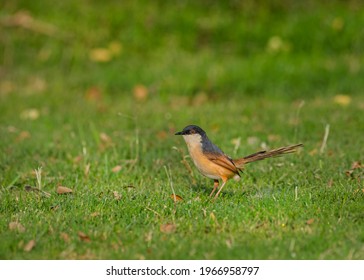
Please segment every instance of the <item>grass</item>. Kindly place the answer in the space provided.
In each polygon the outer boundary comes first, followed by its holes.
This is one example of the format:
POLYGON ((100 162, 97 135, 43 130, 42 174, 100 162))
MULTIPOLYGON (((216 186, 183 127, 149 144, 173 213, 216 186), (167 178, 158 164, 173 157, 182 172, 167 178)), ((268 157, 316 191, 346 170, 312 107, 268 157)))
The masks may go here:
POLYGON ((1 49, 0 88, 0 259, 364 259, 363 168, 352 169, 353 162, 363 160, 363 58, 361 54, 363 38, 363 8, 359 1, 333 1, 326 7, 309 0, 304 4, 294 4, 289 1, 253 3, 247 0, 244 7, 234 2, 215 4, 181 2, 173 6, 162 2, 125 1, 122 5, 110 0, 109 5, 101 5, 96 1, 67 1, 51 5, 46 1, 5 1, 0 8, 1 49), (173 133, 192 123, 202 126, 212 140, 232 157, 247 155, 266 147, 271 148, 301 142, 306 146, 300 153, 247 165, 241 182, 229 181, 215 204, 208 197, 213 183, 199 174, 188 157, 184 141, 173 133), (14 26, 8 18, 20 11, 26 11, 44 27, 50 24, 55 28, 46 36, 38 26, 14 26), (73 189, 73 194, 61 195, 55 191, 59 185, 73 189), (91 56, 99 48, 106 61, 91 56), (184 199, 175 203, 170 196, 174 192, 184 199), (192 175, 183 162, 184 157, 192 167, 192 175), (325 128, 329 123, 329 135, 324 143, 325 128))

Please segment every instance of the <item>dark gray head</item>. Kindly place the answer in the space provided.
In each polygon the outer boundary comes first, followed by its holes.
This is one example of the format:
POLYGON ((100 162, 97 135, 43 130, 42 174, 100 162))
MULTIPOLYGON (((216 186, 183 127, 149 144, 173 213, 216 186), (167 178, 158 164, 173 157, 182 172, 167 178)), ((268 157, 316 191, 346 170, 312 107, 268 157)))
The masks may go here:
POLYGON ((198 126, 196 125, 188 125, 181 131, 174 134, 177 135, 189 135, 198 134, 202 136, 205 136, 206 134, 204 130, 198 126))

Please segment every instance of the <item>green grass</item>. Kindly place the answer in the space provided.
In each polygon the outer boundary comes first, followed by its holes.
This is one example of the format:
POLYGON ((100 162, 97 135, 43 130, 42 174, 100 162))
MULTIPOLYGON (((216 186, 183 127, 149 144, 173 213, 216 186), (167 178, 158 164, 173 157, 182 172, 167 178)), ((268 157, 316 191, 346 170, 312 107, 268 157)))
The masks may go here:
POLYGON ((111 1, 106 5, 93 1, 63 1, 60 5, 41 1, 5 1, 0 4, 0 259, 364 259, 364 214, 363 168, 354 169, 351 177, 345 175, 355 161, 363 161, 364 102, 363 57, 363 5, 358 1, 333 1, 324 6, 308 0, 303 4, 287 1, 272 1, 255 4, 251 1, 218 3, 188 1, 173 5, 140 1, 111 1), (199 174, 186 157, 193 170, 192 176, 181 161, 187 152, 183 139, 172 134, 192 122, 204 128, 212 140, 233 158, 249 154, 266 147, 271 148, 302 142, 306 146, 299 153, 248 165, 240 182, 230 180, 215 203, 208 198, 213 183, 199 174), (9 17, 24 9, 38 21, 58 27, 51 36, 9 25, 9 17), (119 44, 121 51, 105 63, 92 61, 89 56, 91 49, 106 48, 113 42, 119 44), (26 190, 25 186, 39 187, 35 173, 41 166, 41 190, 50 193, 50 197, 26 190), (145 101, 134 98, 135 85, 144 85, 149 91, 145 101), (55 189, 60 185, 72 188, 73 194, 59 196, 55 189), (160 227, 166 224, 175 224, 175 231, 164 233, 160 227), (350 99, 348 105, 334 100, 340 93, 350 99), (184 199, 176 203, 169 197, 173 192, 171 188, 184 199), (8 228, 11 222, 19 222, 25 231, 8 228), (327 124, 330 128, 325 149, 321 152, 327 124), (29 252, 23 249, 30 240, 35 240, 35 245, 29 252), (91 241, 80 239, 79 232, 85 233, 91 241), (120 164, 120 172, 111 171, 120 164), (115 191, 122 197, 116 200, 115 191))

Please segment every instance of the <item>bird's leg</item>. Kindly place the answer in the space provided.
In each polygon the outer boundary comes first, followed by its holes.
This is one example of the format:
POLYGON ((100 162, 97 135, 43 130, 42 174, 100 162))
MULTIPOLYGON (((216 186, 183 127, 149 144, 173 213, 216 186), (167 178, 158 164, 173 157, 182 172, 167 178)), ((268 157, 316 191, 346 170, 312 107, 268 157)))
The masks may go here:
POLYGON ((212 191, 209 196, 212 197, 212 196, 217 189, 219 185, 219 181, 215 179, 214 180, 214 186, 212 191))
POLYGON ((227 178, 222 178, 223 182, 223 183, 218 191, 214 197, 215 200, 219 195, 220 193, 227 181, 227 178))

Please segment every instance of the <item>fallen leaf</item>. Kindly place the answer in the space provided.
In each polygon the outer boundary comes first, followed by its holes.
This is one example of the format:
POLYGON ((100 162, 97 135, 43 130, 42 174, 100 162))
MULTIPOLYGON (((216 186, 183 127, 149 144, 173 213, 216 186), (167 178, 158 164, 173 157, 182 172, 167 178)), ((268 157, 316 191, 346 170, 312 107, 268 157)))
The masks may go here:
POLYGON ((27 252, 31 251, 34 247, 36 244, 35 240, 30 240, 24 247, 24 251, 27 252))
POLYGON ((21 233, 23 233, 25 230, 25 228, 21 223, 17 222, 10 222, 9 225, 9 229, 12 231, 17 231, 21 233))
POLYGON ((333 100, 334 102, 335 103, 342 106, 348 106, 351 102, 352 101, 351 97, 347 95, 339 94, 340 95, 336 95, 333 100))
POLYGON ((79 230, 78 235, 81 241, 86 242, 91 242, 91 241, 90 237, 81 231, 80 232, 79 230))
POLYGON ((89 215, 92 217, 96 217, 100 215, 100 213, 98 212, 94 212, 89 215))
POLYGON ((171 194, 170 197, 170 198, 174 200, 174 202, 181 201, 183 201, 183 198, 180 196, 175 194, 171 194))
POLYGON ((16 140, 18 142, 22 141, 26 139, 28 139, 32 136, 31 135, 28 131, 21 131, 17 137, 16 140))
POLYGON ((313 218, 312 218, 306 221, 307 226, 308 225, 310 225, 314 223, 315 219, 313 218))
POLYGON ((61 239, 62 239, 67 243, 71 242, 70 241, 70 238, 68 234, 64 232, 61 232, 60 235, 61 239))
POLYGON ((27 109, 21 112, 23 113, 20 114, 20 118, 24 120, 35 120, 39 118, 40 114, 39 110, 32 108, 28 109, 27 109))
POLYGON ((90 60, 96 62, 107 62, 111 60, 112 58, 112 53, 109 49, 103 48, 95 48, 90 51, 89 56, 90 60))
POLYGON ((112 172, 115 173, 119 172, 122 168, 122 166, 120 165, 118 165, 112 168, 112 172))
POLYGON ((120 200, 122 196, 121 197, 121 193, 120 195, 117 191, 113 191, 114 198, 117 200, 120 200))
POLYGON ((72 189, 71 189, 67 187, 62 186, 58 186, 56 192, 59 194, 68 194, 73 192, 72 189))
POLYGON ((133 90, 133 94, 135 99, 138 101, 145 101, 147 98, 149 93, 147 87, 146 87, 143 85, 136 85, 133 90))
POLYGON ((164 224, 160 225, 160 231, 167 234, 174 233, 176 230, 176 226, 175 224, 167 223, 168 224, 164 224))
POLYGON ((356 161, 352 163, 351 169, 355 170, 354 169, 364 168, 364 165, 360 164, 362 163, 358 161, 356 161))
POLYGON ((85 99, 92 102, 100 102, 102 99, 102 92, 100 88, 96 86, 93 86, 88 89, 87 90, 85 94, 85 99))

